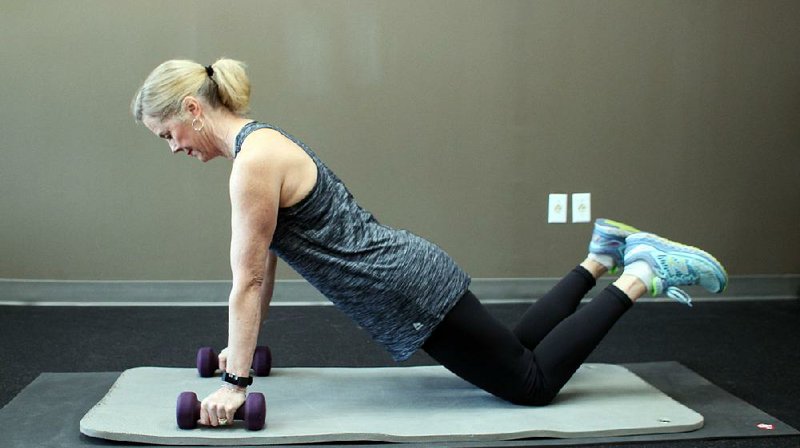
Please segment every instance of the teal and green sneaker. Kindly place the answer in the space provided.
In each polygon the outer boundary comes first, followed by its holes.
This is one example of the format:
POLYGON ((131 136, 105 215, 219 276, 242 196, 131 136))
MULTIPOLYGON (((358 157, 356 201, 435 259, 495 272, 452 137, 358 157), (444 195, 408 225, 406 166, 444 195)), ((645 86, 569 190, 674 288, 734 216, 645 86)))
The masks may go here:
POLYGON ((722 264, 710 254, 698 248, 674 242, 650 233, 636 233, 626 239, 627 246, 624 257, 625 266, 637 261, 644 261, 650 266, 655 275, 651 284, 646 286, 653 296, 664 294, 682 303, 691 306, 691 297, 677 286, 699 285, 713 293, 722 293, 728 284, 728 276, 722 264))
POLYGON ((617 272, 620 266, 623 266, 626 243, 626 238, 631 235, 640 231, 633 227, 613 220, 600 218, 595 221, 592 237, 589 246, 589 252, 594 254, 610 256, 614 262, 614 266, 609 270, 612 274, 617 272))

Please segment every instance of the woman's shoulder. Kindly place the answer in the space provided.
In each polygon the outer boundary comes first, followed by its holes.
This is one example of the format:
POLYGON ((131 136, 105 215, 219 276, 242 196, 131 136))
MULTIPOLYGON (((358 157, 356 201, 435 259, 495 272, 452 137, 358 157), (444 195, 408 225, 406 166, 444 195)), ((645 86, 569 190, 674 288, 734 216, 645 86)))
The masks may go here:
POLYGON ((255 163, 262 163, 279 164, 297 155, 298 150, 302 151, 297 145, 275 129, 267 128, 262 128, 254 131, 242 142, 241 148, 236 156, 234 166, 255 163))
POLYGON ((297 198, 306 194, 316 183, 317 168, 313 159, 298 145, 279 131, 268 128, 262 128, 252 132, 242 144, 241 149, 235 160, 231 174, 231 182, 248 184, 274 181, 281 185, 281 206, 296 202, 297 198))

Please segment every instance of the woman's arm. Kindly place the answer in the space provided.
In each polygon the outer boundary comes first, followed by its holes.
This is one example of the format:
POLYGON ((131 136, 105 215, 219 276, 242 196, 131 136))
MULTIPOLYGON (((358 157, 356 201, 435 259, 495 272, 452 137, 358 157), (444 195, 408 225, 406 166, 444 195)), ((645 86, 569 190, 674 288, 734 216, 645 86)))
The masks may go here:
POLYGON ((271 298, 274 281, 274 260, 268 251, 275 227, 283 177, 279 162, 271 151, 252 151, 242 151, 236 161, 231 175, 230 188, 232 216, 231 264, 233 278, 233 286, 229 299, 229 330, 227 371, 238 376, 248 376, 262 318, 266 316, 266 306, 271 298))
MULTIPOLYGON (((229 298, 229 333, 225 371, 241 377, 248 377, 262 318, 267 309, 262 309, 271 297, 274 269, 270 267, 269 248, 275 229, 281 191, 286 170, 280 151, 272 149, 264 137, 252 135, 245 143, 234 165, 230 180, 230 189, 232 220, 231 261, 233 285, 229 298)), ((201 405, 200 424, 218 426, 221 416, 232 422, 235 411, 245 402, 245 391, 241 388, 224 386, 204 399, 201 405)))
MULTIPOLYGON (((273 295, 275 278, 275 274, 277 262, 277 257, 274 252, 270 251, 266 263, 264 283, 263 283, 260 294, 260 302, 261 324, 262 326, 268 317, 269 306, 273 295)), ((227 367, 228 349, 226 348, 219 353, 219 365, 222 370, 227 371, 227 367)))
MULTIPOLYGON (((269 248, 275 228, 284 173, 278 151, 263 150, 268 144, 254 135, 245 144, 234 165, 230 179, 231 211, 232 215, 231 266, 233 277, 233 285, 229 298, 229 333, 225 371, 241 377, 249 377, 252 359, 261 323, 263 291, 267 285, 269 253, 269 248), (244 150, 252 146, 250 151, 244 150)), ((232 422, 235 411, 245 402, 245 391, 241 388, 224 386, 204 399, 201 404, 200 424, 217 426, 221 417, 232 422)))

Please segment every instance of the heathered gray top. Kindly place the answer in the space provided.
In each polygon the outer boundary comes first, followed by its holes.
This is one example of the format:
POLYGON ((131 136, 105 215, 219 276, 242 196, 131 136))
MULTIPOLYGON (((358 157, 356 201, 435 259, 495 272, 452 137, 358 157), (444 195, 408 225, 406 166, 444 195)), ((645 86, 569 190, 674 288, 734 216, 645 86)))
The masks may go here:
POLYGON ((423 345, 433 330, 469 287, 470 277, 438 246, 407 231, 394 229, 380 224, 374 216, 359 206, 341 180, 302 142, 276 126, 252 121, 244 126, 235 139, 235 157, 246 137, 257 129, 268 128, 279 132, 303 149, 317 165, 317 181, 311 192, 300 202, 290 207, 279 209, 276 227, 270 248, 274 252, 388 350, 396 361, 405 360, 423 345))

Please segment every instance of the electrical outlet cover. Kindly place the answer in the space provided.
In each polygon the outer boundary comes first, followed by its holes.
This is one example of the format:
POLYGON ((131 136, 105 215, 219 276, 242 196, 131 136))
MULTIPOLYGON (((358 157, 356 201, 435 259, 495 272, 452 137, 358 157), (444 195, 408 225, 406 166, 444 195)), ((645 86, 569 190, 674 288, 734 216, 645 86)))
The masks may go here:
POLYGON ((567 223, 568 194, 549 194, 548 217, 548 223, 567 223))
POLYGON ((572 223, 586 223, 591 222, 591 193, 572 193, 572 223))

